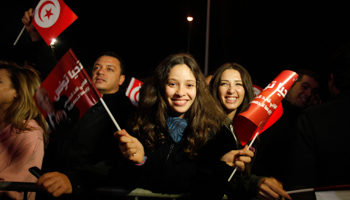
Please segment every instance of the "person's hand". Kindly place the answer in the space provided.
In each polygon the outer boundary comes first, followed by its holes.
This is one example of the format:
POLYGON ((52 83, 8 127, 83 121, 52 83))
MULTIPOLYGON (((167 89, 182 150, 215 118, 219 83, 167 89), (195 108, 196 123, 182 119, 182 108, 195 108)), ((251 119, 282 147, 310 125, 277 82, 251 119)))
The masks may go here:
POLYGON ((40 35, 35 28, 32 23, 33 10, 31 7, 27 12, 26 10, 22 18, 22 21, 25 26, 26 30, 30 35, 32 42, 37 41, 41 39, 41 37, 40 35))
POLYGON ((279 181, 274 178, 266 178, 268 177, 261 179, 258 184, 258 192, 257 197, 262 200, 266 200, 264 199, 271 200, 287 198, 285 199, 291 199, 291 198, 288 193, 284 190, 282 185, 279 181))
POLYGON ((220 160, 226 162, 227 165, 234 167, 238 167, 238 171, 244 171, 245 167, 245 165, 249 164, 251 162, 251 158, 254 156, 254 152, 248 149, 248 146, 245 146, 244 149, 238 150, 233 150, 225 154, 220 160))
POLYGON ((68 117, 65 111, 63 110, 56 110, 55 115, 56 120, 59 125, 62 121, 66 121, 68 118, 68 117))
POLYGON ((136 163, 142 163, 145 154, 143 145, 141 144, 137 138, 130 136, 124 129, 114 133, 114 135, 119 141, 119 147, 121 151, 121 152, 125 158, 136 163))
POLYGON ((51 172, 43 174, 37 181, 37 186, 43 189, 54 197, 58 197, 62 195, 63 194, 71 194, 72 192, 72 186, 70 181, 68 177, 64 174, 57 172, 51 172))

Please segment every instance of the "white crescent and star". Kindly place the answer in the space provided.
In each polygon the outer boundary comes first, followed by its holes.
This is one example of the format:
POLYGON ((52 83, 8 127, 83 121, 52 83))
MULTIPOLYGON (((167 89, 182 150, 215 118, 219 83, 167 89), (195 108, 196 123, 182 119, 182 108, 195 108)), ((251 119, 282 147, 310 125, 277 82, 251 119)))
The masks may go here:
POLYGON ((35 21, 40 27, 44 28, 48 28, 52 26, 56 22, 59 17, 60 13, 60 5, 58 1, 59 0, 48 0, 46 1, 40 1, 35 10, 36 10, 34 15, 35 19, 35 21))

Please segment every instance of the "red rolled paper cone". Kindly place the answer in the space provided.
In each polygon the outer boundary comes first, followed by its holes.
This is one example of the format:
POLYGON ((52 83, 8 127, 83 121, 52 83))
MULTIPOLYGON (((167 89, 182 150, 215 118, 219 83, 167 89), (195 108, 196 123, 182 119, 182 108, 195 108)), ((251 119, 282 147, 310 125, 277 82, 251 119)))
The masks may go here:
POLYGON ((247 108, 242 112, 235 117, 234 122, 235 131, 243 146, 253 139, 257 130, 262 130, 269 119, 277 108, 279 104, 285 96, 298 77, 298 74, 292 71, 288 70, 284 70, 257 96, 252 100, 247 108))
MULTIPOLYGON (((272 125, 281 117, 283 113, 283 109, 282 102, 280 102, 277 107, 275 111, 273 112, 271 116, 266 123, 262 130, 257 129, 256 133, 258 130, 260 134, 267 129, 272 125)), ((254 97, 258 97, 258 96, 263 90, 264 89, 256 85, 253 85, 254 97)))

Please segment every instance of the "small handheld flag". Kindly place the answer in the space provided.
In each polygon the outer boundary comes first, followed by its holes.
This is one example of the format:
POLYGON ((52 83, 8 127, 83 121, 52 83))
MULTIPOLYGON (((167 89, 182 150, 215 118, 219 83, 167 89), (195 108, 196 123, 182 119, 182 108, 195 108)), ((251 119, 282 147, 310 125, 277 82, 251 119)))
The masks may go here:
POLYGON ((126 97, 127 95, 133 105, 136 107, 138 106, 139 98, 139 91, 143 83, 139 80, 132 77, 132 79, 131 79, 126 92, 126 97))
MULTIPOLYGON (((243 146, 251 140, 250 147, 258 135, 259 135, 278 106, 298 77, 298 74, 292 71, 288 70, 284 70, 256 97, 252 100, 247 108, 242 112, 235 117, 234 122, 235 131, 243 146)), ((236 167, 227 181, 230 181, 238 168, 236 167)), ((276 120, 281 116, 278 117, 276 120)))
POLYGON ((61 0, 41 0, 36 7, 33 14, 33 24, 36 29, 41 36, 48 45, 50 45, 51 41, 57 37, 60 34, 71 24, 78 18, 72 10, 61 0))
POLYGON ((243 145, 252 140, 257 129, 262 130, 278 106, 298 77, 298 74, 292 71, 288 70, 284 70, 256 97, 251 101, 249 106, 242 112, 235 117, 234 122, 235 131, 242 144, 243 145))

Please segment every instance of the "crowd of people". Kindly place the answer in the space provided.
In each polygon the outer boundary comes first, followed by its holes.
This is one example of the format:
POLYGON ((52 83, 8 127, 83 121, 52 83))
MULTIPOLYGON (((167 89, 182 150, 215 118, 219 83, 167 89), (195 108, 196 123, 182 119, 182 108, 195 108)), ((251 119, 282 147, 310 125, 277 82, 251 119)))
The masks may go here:
MULTIPOLYGON (((39 89, 40 85, 57 63, 57 61, 30 21, 34 10, 30 9, 24 13, 22 20, 30 37, 28 44, 33 66, 21 66, 3 60, 0 64, 0 181, 35 182, 42 192, 28 194, 28 199, 93 199, 97 188, 106 186, 119 187, 127 189, 143 188, 156 193, 179 194, 187 193, 191 199, 222 199, 225 194, 230 199, 293 199, 286 191, 296 189, 349 184, 350 155, 347 151, 346 144, 349 135, 345 126, 349 119, 350 62, 350 46, 344 46, 336 52, 330 62, 328 86, 330 93, 334 98, 328 101, 321 101, 319 91, 323 79, 317 73, 304 69, 296 71, 299 76, 282 101, 283 115, 279 120, 261 134, 253 144, 242 146, 233 125, 236 116, 244 110, 254 98, 253 81, 248 70, 237 63, 226 63, 219 67, 210 76, 205 77, 194 57, 186 52, 169 55, 156 68, 152 76, 145 80, 140 90, 138 108, 132 105, 122 85, 126 79, 125 64, 118 54, 107 51, 98 56, 92 68, 91 77, 92 82, 102 96, 103 102, 99 101, 72 123, 62 123, 66 128, 60 128, 53 122, 62 121, 72 116, 62 108, 58 115, 46 92, 39 89), (56 119, 46 118, 41 114, 33 97, 56 119), (34 166, 39 167, 43 173, 37 180, 27 169, 34 166), (118 130, 103 105, 104 101, 122 130, 118 130), (228 181, 231 173, 237 169, 237 173, 228 181)), ((0 198, 15 199, 23 199, 23 193, 12 191, 0 191, 0 198)))

